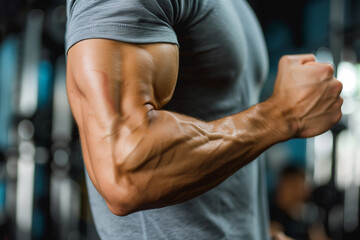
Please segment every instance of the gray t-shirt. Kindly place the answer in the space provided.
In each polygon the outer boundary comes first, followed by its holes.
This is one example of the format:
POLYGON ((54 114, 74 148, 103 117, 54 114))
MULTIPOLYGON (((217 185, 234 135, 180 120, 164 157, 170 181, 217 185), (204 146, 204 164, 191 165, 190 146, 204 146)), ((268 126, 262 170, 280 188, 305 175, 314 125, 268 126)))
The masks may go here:
MULTIPOLYGON (((268 66, 266 49, 261 31, 255 16, 245 0, 67 0, 68 21, 66 50, 79 41, 91 38, 104 38, 133 43, 150 43, 161 42, 177 44, 180 50, 179 76, 173 98, 165 107, 166 109, 205 120, 212 120, 242 111, 258 101, 261 84, 265 80, 268 66)), ((150 239, 166 239, 170 240, 181 239, 227 239, 264 240, 268 239, 268 215, 264 165, 262 160, 257 159, 241 169, 217 187, 202 195, 184 203, 159 209, 142 211, 123 217, 114 216, 108 209, 104 201, 87 176, 88 189, 91 207, 97 230, 102 239, 150 239)))

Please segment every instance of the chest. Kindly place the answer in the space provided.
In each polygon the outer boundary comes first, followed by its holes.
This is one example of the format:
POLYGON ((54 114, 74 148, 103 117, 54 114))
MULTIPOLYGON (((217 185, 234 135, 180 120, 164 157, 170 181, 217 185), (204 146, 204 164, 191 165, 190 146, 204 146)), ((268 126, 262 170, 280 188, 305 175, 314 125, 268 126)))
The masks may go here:
POLYGON ((179 72, 176 87, 173 97, 167 106, 168 109, 183 113, 203 119, 213 119, 238 112, 257 102, 261 86, 267 75, 267 55, 263 37, 260 27, 252 11, 245 1, 239 0, 184 0, 185 2, 192 1, 198 1, 198 7, 189 9, 187 15, 179 20, 175 27, 180 47, 179 56, 179 72), (195 13, 191 13, 192 9, 196 9, 195 13))
POLYGON ((241 76, 252 75, 251 80, 255 83, 261 83, 267 71, 267 58, 265 45, 260 27, 250 8, 245 1, 233 0, 226 0, 210 1, 202 0, 203 2, 192 19, 187 21, 184 26, 178 29, 178 35, 180 47, 180 63, 179 80, 188 81, 190 78, 192 83, 204 84, 203 79, 208 84, 212 84, 217 81, 222 81, 222 87, 240 80, 241 76))

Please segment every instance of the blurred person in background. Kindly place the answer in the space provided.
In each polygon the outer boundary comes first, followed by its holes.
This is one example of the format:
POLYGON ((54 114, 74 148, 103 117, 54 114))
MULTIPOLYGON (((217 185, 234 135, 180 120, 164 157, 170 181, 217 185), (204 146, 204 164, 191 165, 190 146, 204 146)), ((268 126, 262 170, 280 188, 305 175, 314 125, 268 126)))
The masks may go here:
POLYGON ((306 204, 311 194, 311 190, 309 185, 306 181, 305 171, 302 167, 291 165, 288 166, 284 167, 279 176, 274 196, 271 202, 270 209, 270 217, 271 221, 270 228, 272 233, 282 232, 296 240, 329 240, 321 223, 308 222, 305 216, 307 211, 306 204))
MULTIPOLYGON (((343 85, 333 77, 332 65, 316 63, 313 55, 284 56, 280 61, 273 96, 264 102, 258 103, 259 93, 267 74, 268 62, 265 44, 258 21, 246 1, 233 0, 217 1, 203 0, 105 1, 67 0, 68 21, 66 50, 67 54, 67 85, 69 101, 79 129, 83 154, 87 175, 87 183, 91 207, 96 227, 102 239, 231 239, 268 240, 268 212, 265 180, 264 163, 258 156, 274 144, 296 137, 311 137, 324 132, 340 120, 342 99, 339 95, 343 85)), ((275 234, 275 239, 287 239, 284 235, 275 234)))

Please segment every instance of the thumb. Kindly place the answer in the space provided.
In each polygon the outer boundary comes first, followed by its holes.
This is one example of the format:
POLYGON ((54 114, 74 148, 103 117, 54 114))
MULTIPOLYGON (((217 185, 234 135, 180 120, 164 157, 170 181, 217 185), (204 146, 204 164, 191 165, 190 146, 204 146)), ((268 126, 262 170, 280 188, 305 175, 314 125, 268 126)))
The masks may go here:
POLYGON ((314 55, 312 54, 301 54, 303 55, 298 55, 298 59, 299 63, 303 65, 306 64, 311 64, 316 63, 316 59, 314 55))
POLYGON ((280 65, 286 64, 284 65, 293 64, 303 65, 310 62, 316 62, 316 58, 315 57, 313 54, 298 54, 296 55, 286 55, 282 56, 280 60, 279 61, 279 65, 280 65))

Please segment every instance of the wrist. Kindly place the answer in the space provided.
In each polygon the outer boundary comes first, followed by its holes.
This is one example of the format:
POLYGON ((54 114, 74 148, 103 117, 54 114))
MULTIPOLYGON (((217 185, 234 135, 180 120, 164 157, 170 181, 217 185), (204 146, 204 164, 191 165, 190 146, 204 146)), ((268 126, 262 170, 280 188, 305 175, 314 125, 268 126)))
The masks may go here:
POLYGON ((299 130, 300 125, 298 121, 293 113, 294 109, 290 107, 283 101, 273 96, 266 101, 261 103, 263 110, 264 117, 266 117, 270 123, 270 127, 273 134, 281 140, 279 141, 285 141, 290 139, 296 136, 299 130))

